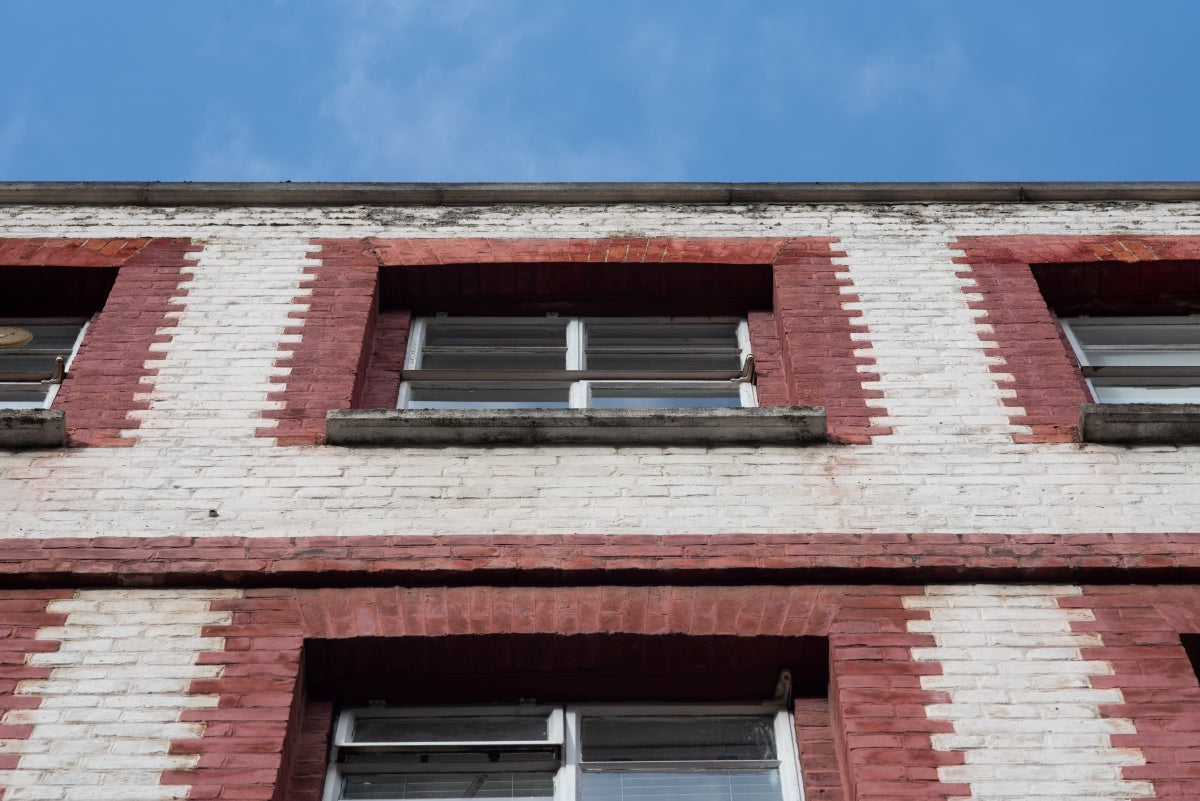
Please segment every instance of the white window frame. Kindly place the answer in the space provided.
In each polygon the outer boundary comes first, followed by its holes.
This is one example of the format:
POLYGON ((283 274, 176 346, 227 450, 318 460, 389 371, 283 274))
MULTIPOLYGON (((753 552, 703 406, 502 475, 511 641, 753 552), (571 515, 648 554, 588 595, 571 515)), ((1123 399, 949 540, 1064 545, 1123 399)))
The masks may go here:
MULTIPOLYGON (((782 801, 804 801, 793 714, 783 705, 771 702, 759 704, 583 704, 560 707, 513 707, 509 706, 457 707, 376 707, 343 710, 336 724, 323 797, 323 801, 342 801, 342 778, 344 774, 338 760, 342 751, 357 748, 361 750, 387 748, 387 743, 353 744, 349 735, 354 720, 363 717, 396 717, 513 714, 519 709, 524 714, 548 714, 548 738, 544 741, 455 741, 454 746, 464 749, 478 747, 481 753, 489 746, 517 746, 560 745, 559 765, 554 778, 554 801, 579 801, 581 773, 592 771, 702 771, 725 768, 778 771, 782 801), (776 756, 768 760, 701 760, 678 762, 654 762, 586 763, 582 761, 581 727, 584 716, 613 716, 772 716, 776 756)), ((417 752, 429 747, 444 747, 445 743, 394 743, 396 753, 417 752)))
POLYGON ((464 377, 452 379, 444 377, 449 371, 435 371, 438 377, 423 377, 421 362, 424 351, 428 321, 437 317, 417 317, 412 321, 397 405, 400 409, 410 408, 412 384, 417 383, 428 387, 449 388, 470 383, 500 389, 567 387, 568 408, 591 408, 593 393, 598 386, 635 390, 640 386, 659 388, 670 387, 701 390, 725 380, 737 382, 739 406, 757 407, 757 393, 750 373, 753 365, 747 319, 729 316, 697 317, 563 317, 548 315, 544 317, 515 317, 467 316, 452 318, 469 324, 490 325, 514 323, 561 327, 565 320, 565 361, 562 371, 524 371, 520 378, 506 377, 503 371, 461 371, 464 377), (609 375, 597 376, 597 372, 584 369, 587 323, 609 323, 617 321, 636 323, 736 323, 736 338, 740 371, 707 371, 719 378, 707 377, 702 371, 690 377, 656 379, 630 378, 609 375))
MULTIPOLYGON (((41 409, 50 408, 61 386, 62 377, 71 369, 72 364, 90 324, 90 318, 60 316, 48 317, 0 317, 0 327, 12 326, 21 327, 32 325, 79 325, 79 330, 69 351, 62 350, 63 366, 62 375, 45 379, 34 379, 6 381, 0 376, 0 386, 19 387, 41 386, 45 394, 39 402, 7 402, 0 399, 0 409, 41 409)), ((22 347, 12 348, 0 348, 0 354, 10 353, 14 354, 21 353, 22 347)))
POLYGON ((1200 333, 1200 316, 1163 315, 1131 317, 1091 317, 1061 318, 1063 329, 1074 351, 1085 379, 1094 399, 1100 403, 1144 402, 1149 403, 1200 403, 1200 365, 1171 365, 1133 356, 1133 352, 1159 352, 1165 354, 1175 351, 1200 349, 1176 346, 1167 343, 1150 341, 1102 346, 1086 346, 1081 342, 1080 329, 1090 326, 1194 326, 1200 333), (1147 396, 1129 400, 1104 397, 1106 387, 1125 387, 1135 390, 1144 390, 1147 396), (1191 388, 1186 399, 1153 397, 1153 387, 1172 388, 1191 388), (1095 365, 1090 355, 1098 352, 1118 355, 1117 364, 1095 365), (1123 350, 1131 353, 1123 364, 1119 357, 1123 350))

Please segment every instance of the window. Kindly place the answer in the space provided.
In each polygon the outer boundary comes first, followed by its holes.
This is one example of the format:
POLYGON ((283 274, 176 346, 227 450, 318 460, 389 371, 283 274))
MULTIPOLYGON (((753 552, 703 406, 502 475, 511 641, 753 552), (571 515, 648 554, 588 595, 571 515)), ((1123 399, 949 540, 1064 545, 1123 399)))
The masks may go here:
POLYGON ((1186 316, 1084 317, 1062 319, 1063 325, 1096 401, 1100 403, 1200 403, 1200 317, 1186 316))
POLYGON ((0 408, 15 409, 37 409, 49 407, 81 339, 86 323, 85 318, 40 317, 36 318, 0 318, 0 408))
POLYGON ((345 710, 338 720, 325 801, 494 798, 554 801, 621 801, 632 798, 652 801, 801 801, 792 715, 766 703, 758 706, 580 706, 576 707, 374 708, 345 710))
POLYGON ((543 317, 423 317, 414 321, 398 406, 409 409, 663 408, 739 407, 756 405, 747 321, 731 317, 681 318, 573 318, 551 315, 543 317))

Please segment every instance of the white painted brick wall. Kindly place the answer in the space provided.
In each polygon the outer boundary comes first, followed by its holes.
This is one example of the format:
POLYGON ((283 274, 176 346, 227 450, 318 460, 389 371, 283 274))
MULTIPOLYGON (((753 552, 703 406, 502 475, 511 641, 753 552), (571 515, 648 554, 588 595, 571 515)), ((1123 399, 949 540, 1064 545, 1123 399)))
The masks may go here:
POLYGON ((6 725, 34 725, 28 740, 0 740, 0 754, 20 754, 18 768, 0 772, 5 801, 154 801, 187 797, 188 786, 160 786, 163 771, 195 768, 198 756, 167 753, 172 740, 202 736, 202 724, 179 722, 183 710, 217 706, 217 697, 188 693, 192 680, 216 677, 221 667, 196 664, 199 653, 223 648, 222 639, 200 636, 203 626, 230 624, 231 613, 210 611, 211 600, 241 597, 240 590, 80 590, 70 599, 51 601, 47 611, 68 615, 64 625, 39 630, 38 639, 62 641, 57 651, 29 654, 27 664, 50 668, 49 679, 21 681, 15 694, 41 697, 39 708, 8 710, 0 722, 6 725))
POLYGON ((1150 782, 1122 780, 1121 767, 1145 764, 1139 749, 1112 747, 1110 734, 1135 732, 1130 720, 1100 717, 1099 705, 1123 703, 1121 690, 1092 688, 1089 676, 1113 673, 1108 662, 1082 659, 1081 648, 1101 646, 1097 634, 1071 632, 1070 621, 1095 619, 1089 609, 1061 609, 1058 598, 1081 594, 1080 588, 1063 586, 969 585, 926 587, 924 595, 904 597, 905 608, 929 610, 931 619, 909 621, 909 632, 933 635, 936 647, 912 649, 915 660, 940 663, 943 674, 920 677, 923 689, 949 693, 950 703, 927 706, 929 718, 952 721, 955 733, 932 735, 934 749, 964 753, 965 764, 939 768, 941 781, 969 783, 974 801, 1094 801, 1154 797, 1150 782))
POLYGON ((146 387, 151 402, 133 448, 0 453, 0 508, 4 536, 184 535, 299 536, 337 532, 357 534, 817 532, 1178 532, 1200 528, 1200 449, 1193 447, 1118 447, 1011 444, 1012 416, 983 351, 986 346, 948 244, 963 235, 1064 234, 1200 235, 1200 203, 1012 206, 574 207, 258 209, 0 208, 0 237, 186 236, 203 241, 173 339, 150 364, 161 371, 146 387), (873 356, 892 434, 870 445, 793 448, 437 448, 401 450, 279 447, 253 434, 272 405, 266 398, 289 309, 301 310, 307 299, 298 287, 313 237, 478 237, 700 236, 836 236, 848 255, 838 261, 870 329, 873 356))

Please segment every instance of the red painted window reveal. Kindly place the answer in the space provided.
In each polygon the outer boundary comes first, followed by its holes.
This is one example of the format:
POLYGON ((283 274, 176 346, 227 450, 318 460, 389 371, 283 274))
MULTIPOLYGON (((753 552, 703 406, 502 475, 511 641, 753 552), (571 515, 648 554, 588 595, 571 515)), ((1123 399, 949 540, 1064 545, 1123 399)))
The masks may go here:
POLYGON ((817 405, 826 407, 830 440, 838 442, 864 442, 888 430, 871 425, 884 411, 871 403, 881 395, 862 385, 878 376, 857 371, 875 360, 854 353, 870 346, 850 335, 867 331, 844 305, 858 299, 841 291, 850 282, 837 278, 831 238, 630 238, 626 239, 404 239, 318 240, 320 265, 311 268, 309 309, 297 315, 300 341, 279 364, 291 369, 274 396, 284 407, 267 415, 277 420, 277 427, 260 431, 286 445, 319 442, 327 409, 394 407, 411 314, 432 312, 526 314, 553 311, 581 314, 747 314, 749 322, 761 405, 817 405))
POLYGON ((128 413, 148 408, 148 402, 134 398, 147 390, 141 379, 154 373, 144 365, 153 357, 150 345, 171 339, 161 331, 177 324, 168 314, 182 308, 171 301, 185 294, 183 269, 188 263, 187 254, 200 249, 187 239, 0 239, 0 287, 5 300, 0 302, 0 313, 8 315, 94 316, 52 407, 65 410, 70 445, 129 446, 133 440, 120 434, 139 425, 128 413))
POLYGON ((1025 414, 1012 416, 1013 423, 1030 426, 1032 434, 1013 437, 1018 442, 1068 442, 1078 440, 1079 405, 1092 400, 1057 318, 1077 314, 1185 314, 1200 309, 1200 281, 1191 262, 1200 259, 1200 237, 1087 237, 1017 236, 1013 237, 963 237, 951 244, 965 255, 954 260, 969 267, 959 275, 973 279, 977 285, 963 290, 983 297, 970 305, 987 313, 978 322, 990 324, 994 333, 980 335, 997 343, 991 354, 1004 358, 1004 363, 991 366, 993 372, 1012 375, 999 383, 1016 394, 1004 404, 1023 408, 1025 414))
POLYGON ((224 650, 202 655, 201 663, 223 666, 220 677, 193 682, 192 692, 218 694, 217 707, 185 711, 183 720, 205 724, 203 737, 174 743, 173 753, 201 755, 198 770, 167 772, 163 783, 191 785, 189 797, 317 801, 337 700, 383 698, 400 703, 473 702, 513 693, 545 700, 739 700, 772 696, 779 667, 789 667, 797 678, 797 738, 806 750, 800 761, 809 798, 873 800, 953 798, 970 794, 965 785, 940 783, 936 767, 961 762, 962 754, 933 751, 929 734, 950 730, 950 723, 927 719, 927 704, 945 702, 944 694, 921 690, 920 675, 938 672, 938 665, 912 661, 911 648, 932 645, 931 636, 906 634, 906 621, 927 616, 925 611, 903 609, 901 598, 914 592, 912 587, 720 586, 649 586, 533 587, 372 587, 248 590, 245 598, 214 602, 213 608, 233 612, 232 625, 208 627, 203 635, 223 639, 224 650))

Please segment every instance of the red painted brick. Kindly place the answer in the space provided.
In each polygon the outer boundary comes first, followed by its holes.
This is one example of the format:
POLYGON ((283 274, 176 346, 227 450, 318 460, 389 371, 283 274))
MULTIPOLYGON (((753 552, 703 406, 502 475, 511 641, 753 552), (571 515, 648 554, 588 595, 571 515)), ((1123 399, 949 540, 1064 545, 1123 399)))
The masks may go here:
POLYGON ((1013 423, 1030 426, 1033 434, 1013 436, 1016 442, 1068 442, 1078 440, 1079 406, 1092 399, 1056 317, 1044 300, 1030 265, 1074 265, 1085 262, 1107 261, 1138 262, 1165 260, 1200 259, 1200 237, 1133 237, 1111 236, 1085 237, 1013 236, 1009 237, 961 237, 950 246, 965 255, 954 260, 970 267, 959 275, 974 280, 975 286, 964 287, 963 292, 982 295, 982 300, 972 302, 970 307, 987 312, 977 322, 991 325, 995 333, 980 333, 981 339, 997 342, 988 354, 1003 358, 1005 363, 990 366, 992 372, 1012 375, 1012 379, 1000 381, 1001 387, 1015 391, 1015 396, 1004 400, 1006 406, 1024 408, 1024 414, 1013 416, 1013 423))
MULTIPOLYGON (((258 432, 283 444, 309 444, 321 440, 326 410, 356 406, 391 407, 395 402, 407 333, 407 317, 390 311, 376 316, 379 301, 378 268, 454 265, 452 273, 425 273, 430 282, 452 276, 457 293, 484 295, 493 305, 518 288, 504 283, 512 278, 482 265, 566 263, 573 266, 555 272, 553 286, 546 270, 516 278, 538 294, 588 291, 598 297, 620 297, 630 274, 582 268, 588 264, 629 264, 764 265, 773 267, 775 313, 755 312, 752 316, 752 345, 760 378, 760 405, 825 405, 831 440, 838 442, 866 442, 889 429, 873 426, 871 418, 885 415, 861 384, 875 377, 857 369, 875 362, 854 352, 870 349, 869 342, 851 340, 851 333, 866 330, 850 322, 856 314, 843 307, 857 298, 840 292, 849 282, 834 277, 832 238, 519 240, 471 238, 407 240, 319 240, 321 265, 311 269, 309 310, 297 316, 296 332, 303 338, 278 365, 290 368, 273 397, 285 406, 266 415, 277 423, 258 432)), ((715 292, 714 283, 735 272, 707 272, 694 291, 715 292)))

